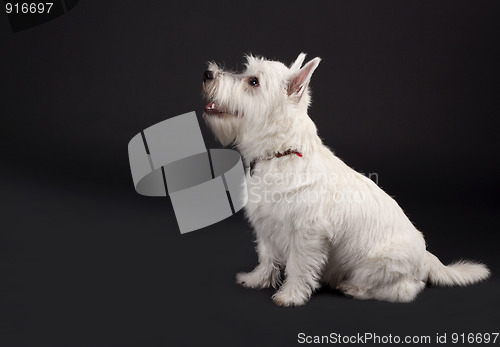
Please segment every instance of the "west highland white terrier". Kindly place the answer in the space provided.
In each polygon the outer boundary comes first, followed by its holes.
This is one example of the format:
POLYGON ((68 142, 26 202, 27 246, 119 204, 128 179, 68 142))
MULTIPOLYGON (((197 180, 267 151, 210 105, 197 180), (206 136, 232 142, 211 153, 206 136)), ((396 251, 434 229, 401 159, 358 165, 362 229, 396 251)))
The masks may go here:
POLYGON ((210 63, 203 76, 203 93, 209 104, 205 107, 204 118, 220 142, 225 146, 232 144, 239 150, 248 168, 246 175, 248 201, 245 209, 247 218, 255 230, 259 264, 252 272, 236 274, 237 283, 250 288, 279 287, 272 299, 281 306, 296 306, 305 304, 313 292, 323 282, 355 299, 375 299, 396 302, 411 302, 427 283, 436 285, 467 285, 487 278, 490 272, 484 264, 462 261, 446 266, 435 256, 428 251, 422 234, 412 224, 398 204, 371 180, 350 168, 327 148, 318 136, 316 126, 307 114, 310 101, 309 82, 320 61, 318 56, 302 66, 306 55, 302 52, 289 68, 280 62, 247 55, 246 70, 240 74, 222 70, 214 63, 210 63), (281 269, 284 269, 285 281, 281 281, 281 269))

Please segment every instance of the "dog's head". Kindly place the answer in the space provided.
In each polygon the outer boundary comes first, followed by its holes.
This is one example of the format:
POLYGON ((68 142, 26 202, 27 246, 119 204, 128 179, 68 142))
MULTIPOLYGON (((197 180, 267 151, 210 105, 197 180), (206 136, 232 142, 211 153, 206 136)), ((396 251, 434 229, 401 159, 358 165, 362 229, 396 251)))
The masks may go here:
POLYGON ((295 118, 306 117, 310 99, 308 86, 312 75, 320 62, 320 58, 316 57, 301 67, 305 58, 305 54, 301 53, 293 64, 289 67, 278 61, 272 61, 252 56, 246 56, 246 69, 240 73, 235 73, 222 70, 214 63, 209 63, 208 67, 203 76, 203 92, 205 99, 209 102, 205 108, 204 117, 211 129, 222 144, 227 145, 233 142, 237 144, 247 135, 260 133, 264 136, 282 132, 295 118))

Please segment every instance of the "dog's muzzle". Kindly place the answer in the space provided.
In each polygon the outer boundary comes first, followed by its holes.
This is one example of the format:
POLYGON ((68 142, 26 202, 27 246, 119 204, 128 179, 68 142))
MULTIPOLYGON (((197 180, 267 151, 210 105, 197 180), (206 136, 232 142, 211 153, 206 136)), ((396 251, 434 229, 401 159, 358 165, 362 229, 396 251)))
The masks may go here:
MULTIPOLYGON (((221 107, 213 101, 210 102, 210 103, 206 105, 205 110, 204 110, 206 115, 221 115, 227 112, 226 111, 223 107, 221 107)), ((203 74, 203 83, 205 84, 214 80, 215 76, 215 74, 213 70, 207 69, 203 74)))
MULTIPOLYGON (((217 103, 215 100, 210 100, 210 102, 206 105, 204 110, 204 114, 210 116, 220 116, 228 114, 226 107, 217 103)), ((210 82, 214 81, 216 77, 217 71, 212 70, 208 69, 203 72, 203 82, 206 95, 210 93, 206 92, 214 86, 210 82)))

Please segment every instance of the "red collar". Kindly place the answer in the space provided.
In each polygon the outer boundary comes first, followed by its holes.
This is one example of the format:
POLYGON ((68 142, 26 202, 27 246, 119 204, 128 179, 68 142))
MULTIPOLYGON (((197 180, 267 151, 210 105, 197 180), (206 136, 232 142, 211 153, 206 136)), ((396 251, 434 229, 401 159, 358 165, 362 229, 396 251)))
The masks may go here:
POLYGON ((250 164, 249 169, 250 176, 252 176, 254 168, 257 162, 263 160, 270 160, 274 158, 279 158, 288 155, 292 154, 296 154, 297 156, 302 157, 302 153, 296 150, 289 149, 283 152, 278 152, 270 156, 263 158, 257 158, 253 160, 250 164))
MULTIPOLYGON (((285 156, 291 154, 295 154, 300 157, 302 157, 302 154, 298 151, 289 149, 289 150, 286 151, 282 153, 278 152, 279 153, 274 154, 274 157, 279 158, 283 156, 285 156)), ((266 158, 269 159, 273 159, 271 158, 266 158)))

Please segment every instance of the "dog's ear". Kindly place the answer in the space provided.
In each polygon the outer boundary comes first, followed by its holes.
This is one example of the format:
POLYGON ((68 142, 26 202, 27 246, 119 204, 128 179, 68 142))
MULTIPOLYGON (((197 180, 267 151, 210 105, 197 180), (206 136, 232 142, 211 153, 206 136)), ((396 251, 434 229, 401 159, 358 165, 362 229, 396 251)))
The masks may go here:
MULTIPOLYGON (((310 61, 299 70, 297 71, 291 71, 291 76, 288 82, 288 88, 287 92, 289 97, 297 102, 300 100, 310 81, 312 75, 315 70, 319 64, 321 60, 318 56, 310 61)), ((294 66, 301 57, 299 54, 299 57, 293 65, 294 66)))
POLYGON ((294 71, 299 70, 303 63, 306 56, 306 54, 302 52, 303 53, 300 53, 294 63, 291 64, 290 69, 292 71, 294 71))

